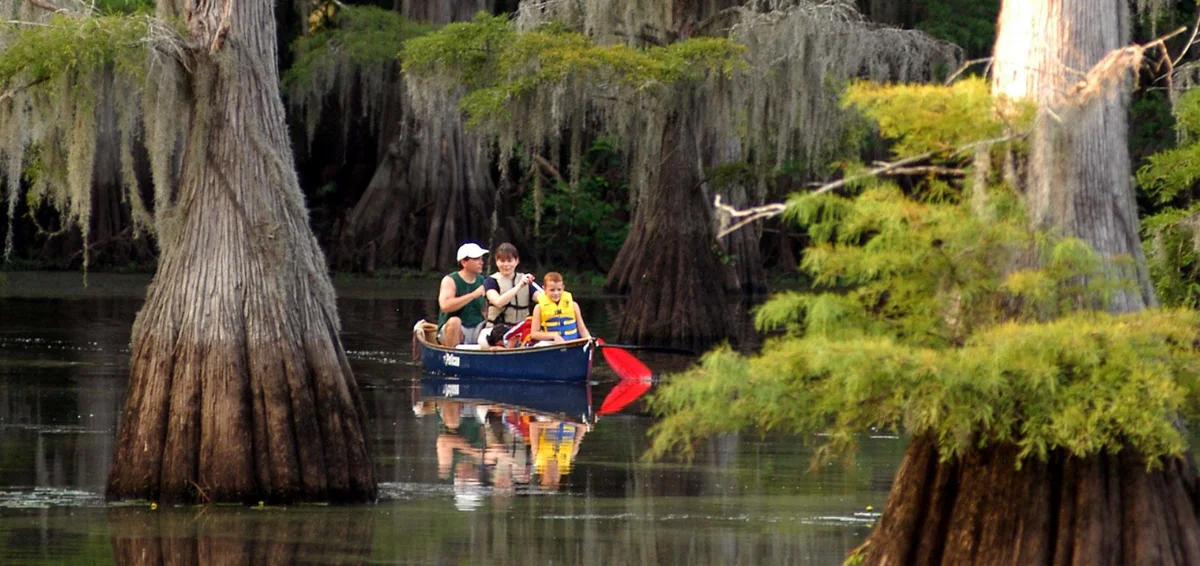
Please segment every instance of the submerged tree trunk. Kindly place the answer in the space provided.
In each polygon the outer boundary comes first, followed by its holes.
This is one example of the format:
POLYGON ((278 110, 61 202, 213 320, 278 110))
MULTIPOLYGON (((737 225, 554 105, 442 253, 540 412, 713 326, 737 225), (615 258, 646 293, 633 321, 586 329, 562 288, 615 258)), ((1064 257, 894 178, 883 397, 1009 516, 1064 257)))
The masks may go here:
POLYGON ((681 103, 663 118, 660 169, 651 181, 640 190, 641 200, 634 214, 629 234, 610 271, 605 286, 608 291, 629 294, 629 301, 616 320, 617 341, 639 343, 658 343, 702 349, 729 335, 731 319, 727 285, 735 279, 727 264, 721 263, 713 230, 713 213, 701 185, 699 133, 689 111, 691 104, 681 103))
MULTIPOLYGON (((1044 462, 1028 460, 1016 469, 1017 448, 1007 444, 987 446, 954 461, 939 461, 932 438, 920 436, 909 446, 879 525, 865 545, 866 564, 1022 564, 1179 565, 1200 563, 1200 484, 1191 452, 1165 460, 1161 469, 1147 470, 1147 462, 1132 449, 1080 459, 1059 448, 1044 462)), ((1132 194, 1126 139, 1127 76, 1090 101, 1068 96, 1081 77, 1111 50, 1121 48, 1127 39, 1128 7, 1124 0, 1006 0, 1002 10, 994 64, 995 88, 1000 94, 1037 101, 1042 115, 1033 139, 1030 158, 1022 181, 1032 219, 1039 228, 1055 228, 1084 240, 1106 258, 1124 255, 1134 258, 1136 277, 1145 273, 1132 194)), ((1120 294, 1109 309, 1117 312, 1134 311, 1155 303, 1152 290, 1142 277, 1136 289, 1120 294)))
MULTIPOLYGON (((407 115, 401 118, 401 127, 395 129, 397 137, 389 143, 365 192, 348 216, 338 238, 332 263, 342 269, 371 271, 377 267, 414 266, 426 270, 448 269, 455 261, 454 252, 463 239, 476 239, 486 243, 492 235, 497 192, 491 173, 488 146, 466 130, 461 114, 451 110, 439 116, 412 116, 404 103, 407 115)), ((476 12, 492 10, 491 0, 397 0, 395 7, 410 19, 441 24, 470 19, 476 12)), ((406 90, 401 83, 395 92, 402 93, 406 90)))
POLYGON ((180 185, 166 210, 157 210, 161 255, 157 273, 133 328, 131 376, 107 490, 110 499, 139 498, 170 502, 371 501, 375 495, 375 477, 368 443, 365 410, 340 340, 333 290, 308 220, 295 172, 278 89, 273 6, 268 0, 211 3, 159 4, 159 15, 183 14, 193 41, 184 96, 190 108, 180 185))
POLYGON ((1080 459, 1059 450, 1053 451, 1046 462, 1026 461, 1019 471, 1016 467, 1017 448, 1010 445, 990 447, 950 462, 940 462, 933 440, 928 435, 914 438, 898 471, 881 520, 866 546, 867 564, 984 564, 1186 565, 1200 563, 1200 524, 1196 517, 1200 502, 1200 482, 1190 456, 1165 460, 1161 469, 1147 470, 1146 461, 1132 450, 1080 459))

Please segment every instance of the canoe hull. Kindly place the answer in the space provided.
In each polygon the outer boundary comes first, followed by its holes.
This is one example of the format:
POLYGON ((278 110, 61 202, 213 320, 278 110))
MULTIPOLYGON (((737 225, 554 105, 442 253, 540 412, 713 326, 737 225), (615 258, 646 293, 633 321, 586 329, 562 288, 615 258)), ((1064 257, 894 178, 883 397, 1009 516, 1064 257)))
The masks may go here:
POLYGON ((585 383, 590 375, 592 358, 595 349, 590 340, 578 340, 559 344, 529 348, 494 350, 450 349, 431 343, 428 328, 431 324, 421 321, 414 329, 414 340, 424 372, 434 375, 442 376, 554 382, 585 383))
POLYGON ((420 381, 419 400, 424 401, 456 401, 487 404, 563 419, 573 422, 588 423, 594 421, 594 414, 591 408, 591 396, 588 384, 556 381, 535 382, 527 381, 511 381, 492 378, 448 378, 437 376, 423 375, 420 381))

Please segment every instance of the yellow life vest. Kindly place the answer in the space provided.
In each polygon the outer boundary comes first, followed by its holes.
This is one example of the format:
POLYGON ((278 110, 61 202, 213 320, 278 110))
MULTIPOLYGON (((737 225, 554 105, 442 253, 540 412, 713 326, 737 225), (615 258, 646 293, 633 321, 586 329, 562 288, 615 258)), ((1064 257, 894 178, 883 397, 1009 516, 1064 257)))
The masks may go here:
POLYGON ((538 302, 540 309, 541 326, 543 330, 558 333, 565 339, 571 340, 580 338, 576 319, 574 315, 573 299, 570 292, 564 291, 557 304, 550 299, 547 293, 543 293, 538 296, 538 302))

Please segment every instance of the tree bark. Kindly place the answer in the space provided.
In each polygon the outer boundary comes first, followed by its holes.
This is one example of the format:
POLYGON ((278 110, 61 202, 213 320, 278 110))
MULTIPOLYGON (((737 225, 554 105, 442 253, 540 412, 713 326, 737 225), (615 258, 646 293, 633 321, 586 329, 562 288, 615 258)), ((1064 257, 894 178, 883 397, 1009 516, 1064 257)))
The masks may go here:
POLYGON ((729 335, 732 320, 727 285, 735 279, 728 266, 721 262, 713 229, 713 215, 710 203, 701 187, 699 134, 689 100, 670 105, 661 130, 663 155, 658 160, 661 168, 647 186, 640 189, 641 199, 633 217, 630 232, 609 273, 605 286, 608 291, 630 294, 629 301, 616 319, 617 340, 624 342, 664 344, 702 349, 729 335))
POLYGON ((312 234, 293 164, 278 87, 273 6, 268 0, 217 0, 158 5, 160 15, 183 14, 192 40, 184 91, 190 108, 180 183, 168 210, 157 210, 161 252, 158 270, 133 329, 131 376, 107 490, 109 499, 142 498, 160 502, 371 501, 376 494, 363 402, 338 336, 340 325, 323 257, 312 234))
POLYGON ((1182 565, 1200 563, 1200 523, 1196 517, 1200 504, 1200 482, 1190 454, 1165 460, 1161 469, 1147 470, 1146 461, 1131 449, 1079 459, 1060 449, 1053 451, 1046 462, 1026 461, 1020 469, 1015 468, 1018 449, 1010 445, 988 447, 954 461, 940 462, 933 440, 927 435, 914 438, 901 464, 878 527, 865 546, 866 564, 995 564, 1182 565))
MULTIPOLYGON (((1166 460, 1160 469, 1148 470, 1146 460, 1132 448, 1080 459, 1062 449, 1053 450, 1045 462, 1028 460, 1017 470, 1015 445, 994 444, 950 461, 940 461, 932 438, 925 434, 911 441, 878 527, 864 546, 865 564, 1018 564, 1179 565, 1200 563, 1200 484, 1191 452, 1166 460)), ((997 93, 1036 101, 1041 113, 1022 181, 1034 227, 1059 229, 1065 235, 1079 237, 1108 259, 1124 254, 1134 258, 1139 275, 1145 272, 1131 187, 1126 138, 1127 79, 1116 90, 1082 103, 1065 96, 1087 70, 1127 40, 1128 6, 1123 0, 1005 0, 1001 13, 994 68, 994 86, 997 93)), ((1109 307, 1115 312, 1134 311, 1155 303, 1152 289, 1143 281, 1138 289, 1121 294, 1109 307)))
MULTIPOLYGON (((447 112, 443 115, 415 117, 406 111, 364 194, 347 217, 334 252, 333 263, 340 269, 365 270, 367 256, 374 256, 376 267, 415 266, 427 271, 449 268, 455 264, 454 252, 463 240, 474 239, 485 243, 491 240, 495 229, 493 218, 498 193, 491 172, 488 146, 466 131, 462 118, 457 112, 447 112)), ((479 11, 492 11, 491 0, 397 0, 396 7, 409 19, 441 24, 470 19, 479 11)), ((397 92, 405 92, 402 83, 397 92)))
POLYGON ((1014 99, 1030 99, 1039 105, 1039 115, 1022 181, 1031 218, 1037 228, 1051 228, 1082 239, 1107 261, 1122 256, 1133 259, 1134 268, 1118 268, 1119 274, 1137 282, 1133 290, 1118 292, 1110 308, 1116 312, 1134 311, 1157 304, 1141 246, 1127 140, 1130 77, 1125 73, 1121 88, 1110 88, 1094 99, 1084 101, 1072 93, 1089 69, 1109 53, 1125 46, 1129 40, 1129 3, 1119 0, 1050 2, 1042 0, 1005 1, 999 18, 993 84, 996 93, 1014 99))

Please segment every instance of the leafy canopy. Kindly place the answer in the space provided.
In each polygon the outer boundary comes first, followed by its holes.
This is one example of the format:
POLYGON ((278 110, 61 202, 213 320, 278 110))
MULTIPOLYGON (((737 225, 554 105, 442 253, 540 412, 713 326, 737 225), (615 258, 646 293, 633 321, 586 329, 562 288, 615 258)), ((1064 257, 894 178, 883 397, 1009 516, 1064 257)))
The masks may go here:
POLYGON ((4 49, 0 50, 0 84, 4 89, 22 88, 28 85, 39 85, 57 77, 87 74, 113 63, 120 71, 144 77, 147 36, 153 20, 147 16, 112 15, 84 16, 64 12, 53 15, 44 25, 31 25, 19 23, 4 24, 3 32, 7 38, 4 49))
MULTIPOLYGON (((653 397, 650 405, 664 417, 653 429, 652 456, 678 450, 687 455, 698 440, 719 432, 753 429, 819 436, 818 460, 852 454, 859 434, 872 427, 932 435, 944 459, 996 442, 1018 445, 1022 457, 1045 458, 1052 449, 1065 449, 1078 456, 1135 446, 1151 461, 1184 451, 1187 439, 1173 426, 1176 416, 1192 417, 1200 405, 1200 358, 1193 347, 1200 335, 1200 315, 1192 311, 1153 311, 1113 316, 1101 310, 1110 295, 1128 283, 1081 241, 1030 230, 1020 198, 984 170, 973 178, 993 181, 988 187, 969 187, 927 176, 907 191, 876 179, 856 185, 848 194, 795 195, 788 204, 787 216, 805 228, 812 241, 801 265, 815 281, 813 291, 776 294, 757 311, 758 329, 776 334, 756 356, 743 357, 725 348, 707 354, 697 368, 676 377, 653 397)), ((957 147, 1002 132, 1000 119, 1024 113, 999 112, 978 81, 950 87, 854 85, 845 99, 873 117, 901 155, 933 152, 953 161, 957 147)))
POLYGON ((729 77, 742 63, 743 46, 724 38, 703 37, 642 49, 623 45, 598 45, 589 37, 554 24, 544 26, 536 32, 517 32, 505 17, 480 13, 473 21, 450 24, 431 34, 406 42, 402 54, 404 72, 414 76, 439 76, 463 87, 465 93, 459 105, 468 115, 472 126, 509 121, 512 102, 536 93, 537 89, 559 84, 569 80, 585 83, 600 91, 630 96, 676 84, 700 80, 714 73, 729 77))
MULTIPOLYGON (((292 92, 313 81, 316 76, 335 73, 337 66, 350 65, 361 67, 387 66, 394 63, 404 41, 429 32, 432 26, 408 20, 398 12, 377 7, 345 5, 333 12, 331 21, 316 33, 299 37, 293 45, 296 60, 283 76, 284 88, 292 92)), ((334 10, 331 4, 323 7, 323 10, 334 10)))
POLYGON ((1196 196, 1195 188, 1200 178, 1200 89, 1192 89, 1181 96, 1175 107, 1175 118, 1183 143, 1178 147, 1162 151, 1149 156, 1137 173, 1138 184, 1159 210, 1143 221, 1142 227, 1147 264, 1159 298, 1164 304, 1200 308, 1200 201, 1196 196))

